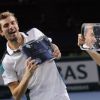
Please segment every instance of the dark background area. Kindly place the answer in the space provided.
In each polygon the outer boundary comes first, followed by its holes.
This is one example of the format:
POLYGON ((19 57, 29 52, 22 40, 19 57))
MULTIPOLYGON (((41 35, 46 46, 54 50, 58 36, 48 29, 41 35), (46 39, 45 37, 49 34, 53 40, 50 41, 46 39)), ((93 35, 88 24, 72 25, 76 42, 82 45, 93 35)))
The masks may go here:
MULTIPOLYGON (((95 0, 0 0, 0 12, 6 11, 8 10, 14 13, 18 20, 20 28, 20 31, 26 31, 33 27, 36 27, 42 31, 43 33, 52 38, 54 43, 58 45, 61 50, 63 56, 68 56, 71 54, 75 54, 80 55, 82 51, 80 49, 77 45, 77 36, 81 31, 81 27, 82 23, 90 22, 95 23, 100 23, 100 3, 95 0)), ((5 50, 6 45, 6 41, 4 38, 0 37, 0 57, 1 59, 3 55, 5 50)))
MULTIPOLYGON (((82 23, 90 22, 93 23, 100 23, 100 5, 99 0, 98 1, 96 0, 0 0, 0 12, 6 11, 8 10, 14 13, 18 20, 20 28, 20 31, 24 31, 25 32, 30 29, 30 28, 35 27, 41 30, 43 33, 52 38, 54 43, 58 45, 61 51, 63 56, 77 55, 81 55, 82 51, 80 49, 77 45, 77 36, 81 31, 81 27, 82 23)), ((0 36, 0 60, 2 59, 6 46, 6 41, 4 38, 0 36)), ((10 99, 11 95, 8 88, 6 87, 1 86, 0 98, 5 98, 5 96, 10 99), (4 90, 4 94, 3 92, 4 90), (2 92, 2 96, 1 94, 2 92)), ((75 57, 74 59, 76 59, 75 57)))

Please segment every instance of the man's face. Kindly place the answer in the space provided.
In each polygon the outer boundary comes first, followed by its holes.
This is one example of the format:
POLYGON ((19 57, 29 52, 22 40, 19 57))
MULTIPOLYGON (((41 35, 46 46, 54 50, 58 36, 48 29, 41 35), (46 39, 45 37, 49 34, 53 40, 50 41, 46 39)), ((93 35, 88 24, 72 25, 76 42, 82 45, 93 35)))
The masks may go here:
POLYGON ((92 28, 88 28, 86 33, 85 34, 85 44, 86 42, 87 46, 92 47, 93 45, 93 43, 94 45, 96 41, 97 41, 93 32, 93 28, 91 27, 92 28))
POLYGON ((16 20, 13 16, 11 16, 7 17, 7 18, 0 21, 2 34, 8 41, 16 41, 18 32, 19 32, 19 29, 18 24, 16 20))

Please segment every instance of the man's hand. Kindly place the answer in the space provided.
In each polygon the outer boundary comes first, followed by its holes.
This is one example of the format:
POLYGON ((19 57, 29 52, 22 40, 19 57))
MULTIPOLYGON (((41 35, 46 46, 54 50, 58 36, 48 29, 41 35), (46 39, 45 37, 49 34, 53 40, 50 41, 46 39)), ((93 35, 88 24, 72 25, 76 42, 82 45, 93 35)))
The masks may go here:
POLYGON ((33 74, 37 67, 37 64, 35 60, 34 59, 32 60, 30 56, 26 61, 25 64, 25 71, 24 75, 27 76, 31 77, 32 73, 33 74))
POLYGON ((84 44, 85 42, 85 40, 83 36, 81 35, 83 34, 78 34, 78 46, 80 46, 84 44))
POLYGON ((61 58, 61 53, 57 45, 53 44, 52 43, 53 47, 53 56, 57 59, 61 58))

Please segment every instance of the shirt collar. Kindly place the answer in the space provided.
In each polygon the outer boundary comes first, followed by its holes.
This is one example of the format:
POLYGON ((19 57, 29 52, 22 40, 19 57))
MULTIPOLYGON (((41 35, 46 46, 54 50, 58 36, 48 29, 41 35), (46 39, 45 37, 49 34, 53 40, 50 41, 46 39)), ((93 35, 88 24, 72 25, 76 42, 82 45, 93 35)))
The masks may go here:
MULTIPOLYGON (((7 51, 9 55, 15 54, 13 53, 17 51, 17 50, 21 50, 21 46, 17 49, 13 50, 8 46, 8 42, 7 45, 7 51)), ((27 40, 27 35, 24 34, 26 33, 21 32, 22 36, 23 34, 24 39, 24 43, 25 43, 29 40, 27 40)))

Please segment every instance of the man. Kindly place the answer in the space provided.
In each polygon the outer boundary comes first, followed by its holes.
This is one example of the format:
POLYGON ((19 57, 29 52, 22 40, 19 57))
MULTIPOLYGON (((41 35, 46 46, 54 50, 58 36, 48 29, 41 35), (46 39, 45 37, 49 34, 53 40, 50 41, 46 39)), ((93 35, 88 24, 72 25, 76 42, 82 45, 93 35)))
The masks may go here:
POLYGON ((94 46, 97 41, 93 30, 93 25, 91 24, 83 24, 83 28, 82 26, 83 30, 83 34, 82 32, 84 38, 84 42, 85 41, 83 45, 81 47, 84 49, 92 49, 90 50, 95 49, 95 46, 94 46))
MULTIPOLYGON (((56 65, 54 61, 47 61, 42 64, 38 65, 37 64, 35 60, 30 57, 27 60, 27 57, 22 52, 21 53, 23 44, 31 40, 35 40, 44 35, 42 32, 35 28, 32 29, 33 32, 30 34, 26 35, 22 32, 19 32, 19 28, 17 20, 12 12, 4 12, 0 14, 0 34, 6 38, 7 40, 7 53, 4 58, 2 62, 4 69, 3 75, 4 82, 10 89, 13 96, 15 100, 20 100, 23 95, 26 91, 28 89, 30 90, 29 94, 30 100, 70 100, 68 94, 66 90, 66 87, 61 78, 56 67, 56 65)), ((60 59, 61 55, 59 48, 54 44, 51 44, 53 45, 53 53, 54 57, 58 59, 59 57, 60 59)))

